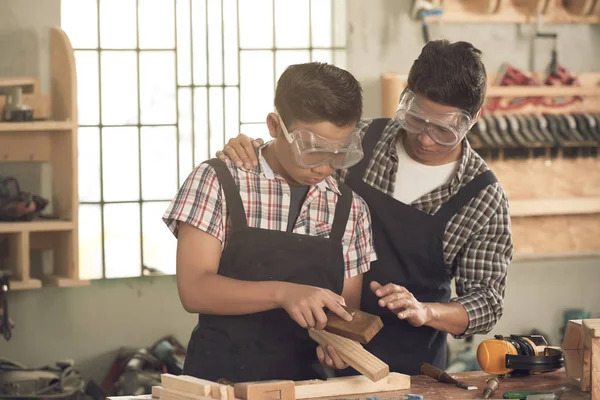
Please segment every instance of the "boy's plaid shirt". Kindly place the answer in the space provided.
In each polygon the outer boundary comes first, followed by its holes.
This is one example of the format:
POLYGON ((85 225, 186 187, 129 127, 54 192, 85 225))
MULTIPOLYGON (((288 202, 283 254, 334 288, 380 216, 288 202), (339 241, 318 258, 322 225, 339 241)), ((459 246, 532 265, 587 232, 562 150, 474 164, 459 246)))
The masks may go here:
MULTIPOLYGON (((174 235, 178 233, 178 221, 186 222, 204 231, 220 240, 224 249, 231 230, 225 197, 214 169, 203 162, 191 172, 163 215, 163 220, 174 235)), ((269 167, 259 151, 259 166, 250 170, 239 168, 227 160, 226 164, 231 173, 238 188, 245 208, 248 226, 271 230, 286 231, 290 204, 290 188, 286 181, 269 167)), ((370 213, 366 204, 359 196, 353 193, 353 200, 343 239, 343 252, 345 263, 345 277, 348 278, 367 271, 370 267, 370 262, 376 259, 372 238, 370 213)), ((328 237, 333 223, 336 202, 340 193, 335 179, 330 176, 318 184, 310 187, 292 232, 313 236, 328 237)))

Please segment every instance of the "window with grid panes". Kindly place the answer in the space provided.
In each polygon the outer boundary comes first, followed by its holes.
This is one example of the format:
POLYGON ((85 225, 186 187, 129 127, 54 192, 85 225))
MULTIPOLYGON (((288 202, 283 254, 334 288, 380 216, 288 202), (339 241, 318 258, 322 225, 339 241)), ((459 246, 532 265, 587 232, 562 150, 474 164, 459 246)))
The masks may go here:
POLYGON ((78 78, 79 138, 79 266, 81 279, 130 277, 153 273, 174 274, 176 241, 161 220, 161 216, 182 182, 197 164, 212 156, 231 138, 242 132, 253 137, 268 139, 265 117, 271 111, 276 80, 288 65, 301 62, 324 61, 345 67, 345 0, 61 0, 61 23, 74 47, 78 78))

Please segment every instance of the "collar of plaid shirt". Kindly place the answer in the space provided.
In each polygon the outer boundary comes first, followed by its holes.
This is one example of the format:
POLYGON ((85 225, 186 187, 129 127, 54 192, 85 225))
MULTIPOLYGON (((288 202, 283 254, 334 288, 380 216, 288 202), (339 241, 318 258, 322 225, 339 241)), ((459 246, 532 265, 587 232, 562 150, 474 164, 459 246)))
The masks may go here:
MULTIPOLYGON (((405 134, 398 121, 391 119, 383 131, 373 153, 364 177, 365 182, 377 188, 388 195, 393 196, 395 183, 395 178, 399 161, 396 152, 397 141, 405 134)), ((454 195, 464 185, 463 180, 466 175, 475 175, 483 165, 479 157, 472 157, 472 149, 467 139, 462 140, 462 154, 456 171, 448 182, 412 203, 416 207, 425 211, 430 211, 439 206, 448 198, 454 195)), ((362 120, 357 127, 361 132, 362 138, 373 120, 362 120)))
MULTIPOLYGON (((271 143, 273 143, 273 140, 264 144, 257 149, 257 154, 259 163, 257 168, 255 169, 256 173, 261 175, 268 179, 284 179, 283 177, 275 173, 269 165, 263 155, 263 150, 271 143)), ((331 176, 328 176, 323 180, 316 185, 320 191, 330 190, 339 195, 341 194, 339 190, 337 180, 331 176)))

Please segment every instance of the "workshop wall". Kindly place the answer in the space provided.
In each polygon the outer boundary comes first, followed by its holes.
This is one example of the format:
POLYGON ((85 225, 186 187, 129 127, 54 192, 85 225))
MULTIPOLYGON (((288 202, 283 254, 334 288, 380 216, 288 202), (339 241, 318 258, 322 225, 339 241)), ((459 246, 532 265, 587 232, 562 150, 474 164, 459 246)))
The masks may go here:
MULTIPOLYGON (((179 303, 174 276, 118 280, 95 281, 88 287, 60 289, 50 288, 10 293, 10 312, 17 325, 10 343, 0 339, 0 356, 33 366, 37 366, 67 358, 74 359, 84 374, 100 382, 113 360, 119 346, 145 347, 165 335, 173 335, 185 345, 196 319, 184 311, 179 303)), ((514 263, 510 268, 504 316, 492 334, 524 333, 533 327, 547 334, 551 340, 558 340, 563 310, 570 307, 587 307, 593 316, 600 317, 600 292, 596 289, 600 278, 600 258, 520 263, 514 263)), ((409 1, 381 0, 348 0, 348 67, 363 83, 365 90, 365 116, 379 116, 381 110, 379 77, 382 72, 406 72, 423 45, 420 25, 408 18, 409 1)), ((48 27, 60 24, 60 0, 0 0, 0 76, 32 75, 39 76, 42 90, 48 90, 48 27), (16 63, 24 56, 27 61, 16 63), (15 35, 16 30, 27 35, 15 35)), ((502 62, 508 61, 521 68, 528 68, 529 27, 520 28, 513 24, 494 24, 493 29, 485 25, 447 25, 431 28, 431 37, 471 41, 483 50, 488 71, 497 70, 502 62)), ((577 71, 600 71, 600 26, 547 26, 542 29, 559 32, 559 61, 568 68, 577 71)), ((537 69, 542 69, 549 57, 550 43, 539 42, 535 63, 537 69)))

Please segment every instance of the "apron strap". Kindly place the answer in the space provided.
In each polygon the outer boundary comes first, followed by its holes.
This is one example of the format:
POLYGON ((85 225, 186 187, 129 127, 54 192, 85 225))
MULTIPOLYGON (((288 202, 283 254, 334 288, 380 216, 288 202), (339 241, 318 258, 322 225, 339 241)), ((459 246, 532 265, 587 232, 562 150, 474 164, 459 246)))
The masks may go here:
POLYGON ((244 206, 237 186, 229 170, 224 162, 217 158, 206 160, 206 163, 213 167, 217 175, 217 177, 223 189, 230 216, 233 230, 242 229, 248 227, 244 206))
POLYGON ((383 131, 390 120, 390 118, 376 118, 370 124, 362 140, 362 144, 364 155, 363 159, 356 165, 349 170, 349 178, 354 179, 361 180, 371 160, 374 149, 380 138, 383 131))
POLYGON ((452 197, 445 203, 442 206, 435 215, 445 224, 455 215, 459 213, 462 208, 471 200, 476 197, 481 190, 497 181, 496 177, 490 169, 477 176, 463 187, 452 197))
POLYGON ((330 239, 336 242, 341 242, 346 228, 352 203, 353 196, 351 188, 344 183, 338 182, 338 187, 341 193, 336 204, 336 208, 334 218, 330 235, 330 239))

